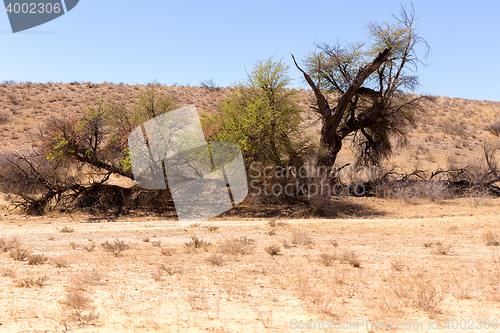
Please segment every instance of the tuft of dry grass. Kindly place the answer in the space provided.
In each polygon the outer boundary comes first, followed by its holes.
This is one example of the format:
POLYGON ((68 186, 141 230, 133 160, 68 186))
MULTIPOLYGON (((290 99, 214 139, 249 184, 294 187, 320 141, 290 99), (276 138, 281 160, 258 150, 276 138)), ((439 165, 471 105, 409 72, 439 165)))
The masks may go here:
POLYGON ((65 226, 58 231, 61 233, 73 233, 75 230, 73 228, 66 226, 65 226))
POLYGON ((185 243, 185 248, 187 253, 197 252, 195 251, 200 250, 208 251, 208 247, 212 244, 211 243, 198 238, 198 237, 194 235, 192 236, 191 237, 191 241, 185 243))
POLYGON ((224 257, 221 255, 217 254, 213 254, 206 258, 206 260, 207 262, 214 266, 222 266, 224 263, 224 257))
POLYGON ((7 252, 11 250, 12 249, 20 247, 22 244, 16 237, 8 239, 4 238, 0 238, 0 252, 7 252))
POLYGON ((31 254, 27 256, 28 265, 37 265, 44 264, 48 259, 48 257, 42 254, 31 254))
POLYGON ((495 232, 491 230, 489 230, 483 234, 483 238, 487 245, 490 246, 500 246, 500 238, 497 232, 495 232))
POLYGON ((334 262, 339 259, 338 258, 335 254, 323 253, 321 253, 320 256, 320 261, 324 266, 328 267, 333 266, 334 262))
POLYGON ((171 276, 173 275, 182 273, 182 269, 181 268, 168 265, 164 264, 161 264, 156 267, 156 269, 152 272, 152 276, 155 281, 159 282, 164 280, 164 276, 166 275, 171 276))
POLYGON ((45 282, 49 279, 47 275, 42 275, 44 276, 35 277, 31 276, 22 278, 18 278, 15 283, 15 286, 18 287, 26 288, 30 288, 35 286, 41 288, 45 285, 45 282))
POLYGON ((9 251, 10 257, 16 261, 24 261, 28 258, 31 253, 30 250, 26 249, 22 247, 16 247, 14 248, 13 248, 9 251))
POLYGON ((234 255, 238 254, 245 255, 251 253, 253 250, 253 246, 252 244, 256 241, 243 237, 238 239, 233 238, 227 239, 219 246, 219 252, 225 254, 229 254, 234 255))
POLYGON ((60 268, 65 268, 70 266, 68 265, 70 265, 68 260, 62 257, 56 257, 52 259, 52 263, 55 267, 60 268))
POLYGON ((121 256, 123 251, 130 249, 130 245, 121 240, 117 239, 110 243, 109 241, 108 241, 101 243, 101 247, 106 251, 110 253, 114 256, 117 257, 121 256))
POLYGON ((313 241, 306 230, 298 229, 297 229, 292 232, 291 239, 291 243, 296 246, 310 246, 315 245, 313 241))
POLYGON ((438 255, 450 255, 452 251, 452 246, 450 245, 446 245, 440 244, 434 249, 433 254, 438 255))
POLYGON ((14 278, 18 275, 17 274, 14 268, 8 267, 3 267, 0 271, 1 276, 6 277, 14 278))
POLYGON ((268 254, 272 256, 276 256, 281 254, 281 247, 278 245, 270 245, 265 248, 265 250, 268 254))

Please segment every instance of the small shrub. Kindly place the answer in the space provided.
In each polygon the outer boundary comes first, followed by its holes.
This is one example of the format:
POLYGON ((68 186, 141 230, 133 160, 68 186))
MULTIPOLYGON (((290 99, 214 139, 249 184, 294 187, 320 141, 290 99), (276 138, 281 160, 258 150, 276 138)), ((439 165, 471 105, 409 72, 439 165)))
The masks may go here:
POLYGON ((90 290, 90 287, 93 286, 98 285, 102 279, 102 275, 97 271, 93 270, 94 271, 90 271, 84 272, 78 275, 72 280, 72 284, 71 288, 76 289, 74 290, 86 291, 90 290))
POLYGON ((292 233, 291 240, 292 244, 298 246, 304 245, 305 246, 310 246, 314 244, 314 243, 308 234, 307 231, 303 230, 294 230, 292 233))
POLYGON ((161 247, 161 241, 157 240, 159 241, 155 241, 151 242, 151 245, 154 247, 161 247))
POLYGON ((105 251, 109 252, 115 256, 116 257, 120 256, 122 252, 129 249, 130 245, 125 243, 124 241, 117 239, 116 238, 112 244, 108 241, 102 243, 101 246, 105 251))
POLYGON ((248 241, 245 236, 245 239, 226 239, 219 247, 219 252, 227 254, 233 254, 231 255, 242 254, 242 255, 249 254, 252 250, 252 243, 248 241))
POLYGON ((394 271, 398 271, 398 272, 402 271, 405 267, 405 265, 400 261, 395 261, 391 262, 391 267, 394 271))
POLYGON ((59 231, 59 232, 64 233, 73 233, 75 230, 73 228, 66 226, 62 228, 59 231))
POLYGON ((288 243, 286 239, 284 239, 283 242, 283 246, 285 249, 289 249, 293 246, 292 245, 288 243))
POLYGON ((440 245, 436 247, 433 253, 436 255, 449 255, 451 252, 452 246, 450 245, 440 245))
POLYGON ((57 257, 53 259, 52 260, 53 265, 57 267, 58 268, 65 268, 69 266, 69 261, 62 257, 57 257))
POLYGON ((21 246, 22 244, 16 237, 10 239, 0 238, 0 252, 6 252, 10 251, 10 250, 21 246))
POLYGON ((10 250, 10 257, 16 261, 23 261, 27 259, 30 254, 30 251, 21 247, 17 247, 10 250))
POLYGON ((320 260, 323 265, 328 267, 333 266, 334 262, 338 259, 336 255, 332 254, 325 253, 321 253, 320 256, 320 260))
POLYGON ((88 252, 93 252, 93 251, 96 247, 97 246, 93 243, 92 243, 88 245, 84 245, 82 248, 88 252))
POLYGON ((361 263, 360 260, 355 252, 351 251, 349 252, 347 251, 342 254, 342 262, 350 264, 353 267, 359 268, 361 263))
POLYGON ((167 275, 171 276, 175 274, 178 274, 182 272, 182 269, 178 267, 174 267, 165 265, 166 264, 162 264, 158 266, 156 270, 152 272, 152 276, 155 281, 160 282, 158 281, 163 281, 163 276, 167 275))
POLYGON ((204 249, 202 250, 207 251, 207 248, 212 244, 209 242, 207 242, 202 239, 200 239, 196 236, 193 235, 190 242, 185 243, 186 251, 189 253, 195 251, 199 249, 204 249))
POLYGON ((277 245, 270 245, 265 248, 265 250, 269 255, 273 256, 280 255, 281 253, 281 247, 277 245))
POLYGON ((100 314, 95 312, 95 306, 93 306, 93 300, 87 295, 85 291, 77 290, 69 288, 66 292, 64 299, 60 303, 64 310, 64 316, 60 323, 63 325, 63 331, 69 331, 73 326, 80 327, 88 325, 96 325, 100 314))
POLYGON ((491 231, 488 231, 483 234, 483 238, 488 246, 500 246, 500 240, 497 233, 490 230, 491 231))
POLYGON ((222 266, 224 262, 224 259, 222 255, 214 254, 206 258, 206 261, 211 264, 215 266, 222 266))
POLYGON ((42 288, 47 280, 48 280, 48 275, 43 275, 45 276, 35 277, 29 277, 21 278, 16 281, 16 287, 28 288, 36 286, 37 287, 42 288))
POLYGON ((211 92, 215 91, 219 89, 216 85, 214 80, 212 79, 208 79, 201 82, 200 81, 200 86, 210 91, 211 92))
POLYGON ((172 256, 172 255, 174 252, 174 250, 170 248, 162 248, 161 251, 162 255, 167 256, 172 256))
POLYGON ((16 273, 14 269, 9 267, 5 267, 0 270, 0 274, 4 277, 16 278, 16 273))
POLYGON ((28 264, 29 265, 39 265, 45 263, 48 259, 48 257, 42 254, 31 254, 27 256, 28 264))
POLYGON ((209 226, 207 227, 208 231, 213 232, 217 231, 219 228, 219 226, 209 226))

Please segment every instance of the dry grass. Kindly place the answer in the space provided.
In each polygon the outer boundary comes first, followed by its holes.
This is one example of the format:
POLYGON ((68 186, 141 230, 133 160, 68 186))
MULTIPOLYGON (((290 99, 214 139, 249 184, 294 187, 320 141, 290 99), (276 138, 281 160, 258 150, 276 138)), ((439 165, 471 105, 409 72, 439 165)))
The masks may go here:
POLYGON ((37 287, 41 288, 44 287, 46 281, 49 279, 47 275, 42 275, 44 276, 33 277, 35 276, 30 276, 22 278, 18 278, 15 283, 16 287, 26 288, 37 287))
POLYGON ((130 245, 121 240, 117 239, 116 239, 112 242, 107 241, 102 243, 101 242, 101 247, 106 251, 110 253, 114 256, 117 257, 121 256, 123 251, 130 249, 130 245))
POLYGON ((49 258, 46 256, 42 254, 31 254, 27 256, 28 265, 40 265, 45 263, 49 258))
POLYGON ((2 329, 8 332, 24 331, 26 327, 39 331, 160 331, 166 327, 172 331, 212 330, 222 332, 231 329, 247 332, 289 332, 291 317, 303 321, 329 319, 336 321, 364 318, 374 321, 422 321, 426 327, 430 320, 453 318, 497 318, 500 314, 500 250, 494 243, 498 227, 499 202, 494 198, 482 207, 465 200, 449 200, 443 203, 429 202, 419 205, 402 201, 373 198, 345 199, 385 213, 379 217, 367 216, 355 219, 282 220, 270 226, 267 219, 250 219, 239 221, 223 221, 223 226, 214 233, 201 225, 195 229, 176 226, 173 220, 160 219, 156 216, 122 217, 112 222, 86 223, 88 216, 73 216, 78 233, 63 237, 52 224, 64 223, 72 227, 67 216, 31 218, 4 215, 0 227, 4 233, 0 261, 0 306, 2 329), (48 255, 51 265, 28 265, 28 259, 17 261, 10 257, 12 248, 30 248, 35 253, 48 255), (83 245, 107 243, 114 245, 117 238, 127 245, 135 241, 124 256, 112 257, 100 246, 92 252, 83 251, 83 245), (68 246, 70 239, 78 244, 77 251, 68 246), (49 277, 39 288, 35 279, 49 277), (152 246, 151 241, 161 241, 161 247, 152 246), (270 236, 268 232, 275 229, 278 235, 270 236), (451 245, 452 251, 440 252, 451 245), (141 241, 149 234, 150 242, 141 241), (64 269, 65 260, 72 265, 64 269), (55 240, 46 241, 51 234, 55 240), (253 249, 246 253, 246 245, 253 249), (285 248, 281 240, 290 245, 285 248))

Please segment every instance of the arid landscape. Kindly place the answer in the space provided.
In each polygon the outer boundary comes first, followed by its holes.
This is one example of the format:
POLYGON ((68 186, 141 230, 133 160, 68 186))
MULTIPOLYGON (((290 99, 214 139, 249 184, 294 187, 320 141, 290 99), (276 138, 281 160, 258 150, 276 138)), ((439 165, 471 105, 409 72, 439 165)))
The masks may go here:
MULTIPOLYGON (((372 331, 391 330, 387 322, 402 324, 398 331, 431 332, 438 326, 441 330, 497 331, 500 319, 500 198, 485 192, 463 193, 458 196, 448 195, 444 189, 431 188, 421 192, 387 191, 372 197, 338 197, 331 202, 332 217, 318 217, 314 208, 306 204, 269 206, 251 200, 217 218, 188 226, 180 226, 174 215, 141 212, 119 215, 93 214, 81 211, 54 210, 43 216, 30 216, 13 207, 10 195, 2 194, 0 231, 0 332, 277 332, 372 331)), ((402 175, 419 169, 426 180, 438 169, 484 168, 484 143, 496 140, 488 128, 499 121, 500 102, 463 100, 437 96, 416 115, 416 128, 409 130, 407 144, 398 148, 390 159, 384 162, 382 172, 398 167, 402 175)), ((146 87, 140 85, 75 83, 5 83, 0 85, 0 133, 3 151, 37 148, 36 134, 50 117, 67 118, 81 114, 86 104, 95 103, 96 98, 111 102, 129 103, 146 87)), ((179 106, 195 104, 201 114, 217 111, 221 101, 231 93, 231 88, 161 86, 157 88, 172 97, 179 106)), ((312 91, 299 90, 304 132, 317 135, 320 125, 318 117, 307 106, 314 103, 312 91)), ((339 165, 352 161, 353 155, 347 145, 338 158, 339 165)), ((131 186, 119 178, 110 178, 113 184, 131 186)))

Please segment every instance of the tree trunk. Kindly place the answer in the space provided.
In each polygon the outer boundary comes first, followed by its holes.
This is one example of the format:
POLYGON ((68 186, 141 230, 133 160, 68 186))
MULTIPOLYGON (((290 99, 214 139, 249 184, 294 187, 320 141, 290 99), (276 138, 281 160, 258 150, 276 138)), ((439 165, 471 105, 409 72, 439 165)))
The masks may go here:
POLYGON ((318 111, 321 115, 323 119, 323 124, 321 134, 320 142, 327 150, 326 154, 319 156, 317 165, 330 167, 334 165, 336 158, 342 147, 342 142, 343 138, 337 131, 337 130, 352 99, 354 97, 365 80, 385 62, 386 62, 391 53, 392 49, 388 48, 378 54, 376 58, 369 64, 361 68, 345 93, 341 97, 335 107, 331 109, 325 97, 307 73, 300 68, 292 55, 296 67, 303 73, 304 77, 314 92, 317 101, 318 111))

